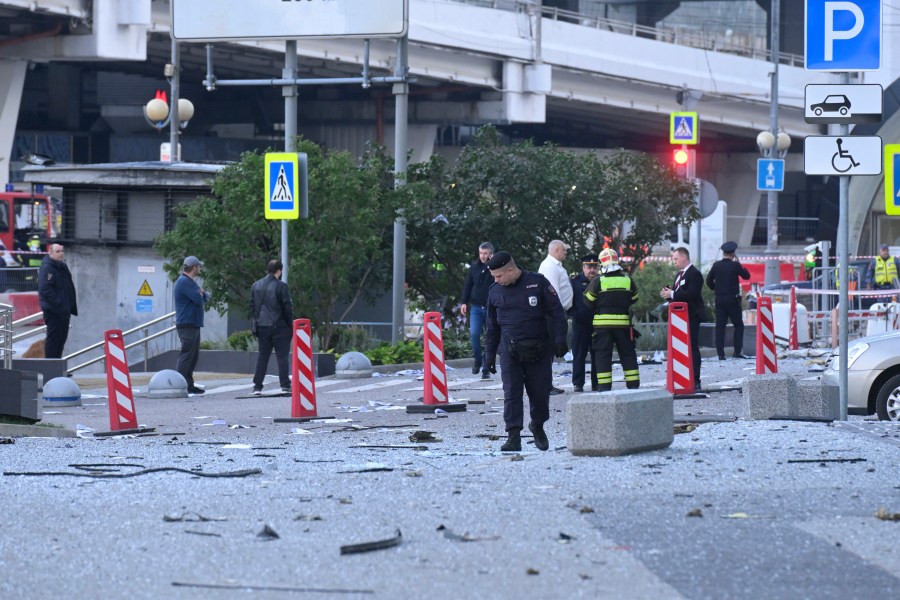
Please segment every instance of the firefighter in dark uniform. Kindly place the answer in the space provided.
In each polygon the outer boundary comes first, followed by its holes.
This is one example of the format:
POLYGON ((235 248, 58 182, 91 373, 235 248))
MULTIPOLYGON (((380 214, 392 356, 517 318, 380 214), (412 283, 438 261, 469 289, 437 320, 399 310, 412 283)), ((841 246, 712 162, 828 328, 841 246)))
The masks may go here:
POLYGON ((582 267, 582 273, 570 279, 574 294, 572 307, 570 313, 572 320, 572 383, 576 392, 583 392, 585 380, 585 363, 589 352, 591 356, 591 368, 590 381, 593 391, 597 391, 597 363, 592 348, 593 320, 593 310, 585 304, 584 294, 590 282, 598 276, 599 258, 595 252, 581 257, 582 267))
POLYGON ((640 381, 633 328, 631 324, 630 307, 637 301, 638 291, 634 282, 618 263, 618 255, 613 249, 604 249, 600 254, 600 275, 590 283, 584 295, 586 305, 593 310, 593 349, 598 363, 597 370, 597 391, 610 391, 612 387, 612 353, 615 345, 624 373, 624 378, 627 388, 634 389, 639 387, 640 381))
POLYGON ((543 451, 549 449, 549 442, 542 425, 549 419, 549 395, 552 385, 552 357, 563 357, 568 350, 566 342, 567 324, 563 308, 555 290, 542 274, 520 270, 508 252, 497 252, 487 263, 496 284, 489 289, 487 304, 487 328, 485 340, 485 360, 491 372, 496 372, 495 363, 499 351, 504 395, 504 418, 508 439, 500 449, 504 451, 521 451, 521 432, 523 425, 523 389, 528 393, 531 421, 528 426, 534 436, 535 447, 543 451))
POLYGON ((734 329, 734 358, 747 358, 742 352, 744 329, 741 307, 741 292, 739 279, 749 280, 750 272, 738 262, 735 255, 738 245, 732 241, 724 243, 721 247, 723 258, 713 264, 706 278, 706 285, 715 292, 715 306, 716 322, 715 341, 719 360, 725 360, 725 330, 729 319, 733 325, 734 329))

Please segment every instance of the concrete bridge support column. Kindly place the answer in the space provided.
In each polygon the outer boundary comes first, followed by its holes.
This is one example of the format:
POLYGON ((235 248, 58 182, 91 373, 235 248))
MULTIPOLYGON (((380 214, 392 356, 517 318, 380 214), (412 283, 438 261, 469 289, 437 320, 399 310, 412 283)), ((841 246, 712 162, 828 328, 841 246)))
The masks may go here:
POLYGON ((10 164, 13 147, 13 141, 16 130, 28 60, 0 60, 0 86, 0 185, 4 185, 10 181, 10 164))

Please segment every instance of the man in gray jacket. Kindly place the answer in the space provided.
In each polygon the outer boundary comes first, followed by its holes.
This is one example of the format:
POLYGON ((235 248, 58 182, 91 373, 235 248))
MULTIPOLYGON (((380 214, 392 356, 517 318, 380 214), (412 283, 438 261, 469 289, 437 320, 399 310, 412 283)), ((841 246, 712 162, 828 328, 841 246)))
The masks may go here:
POLYGON ((256 396, 261 394, 271 352, 274 348, 278 365, 280 385, 282 392, 291 393, 289 356, 294 318, 292 304, 288 286, 281 281, 283 266, 281 260, 270 260, 267 266, 268 275, 254 283, 251 289, 250 304, 251 315, 253 319, 253 330, 258 339, 259 345, 258 359, 253 382, 253 392, 256 396))

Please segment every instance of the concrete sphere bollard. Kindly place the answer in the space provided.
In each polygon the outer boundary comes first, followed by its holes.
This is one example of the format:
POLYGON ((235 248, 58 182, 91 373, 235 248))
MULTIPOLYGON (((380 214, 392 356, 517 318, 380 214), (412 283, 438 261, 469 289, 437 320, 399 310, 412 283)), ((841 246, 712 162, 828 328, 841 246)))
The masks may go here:
POLYGON ((151 398, 184 398, 188 397, 187 383, 185 379, 181 374, 174 370, 167 369, 158 372, 152 376, 148 386, 148 396, 151 398))
POLYGON ((55 407, 82 406, 81 395, 81 391, 76 382, 67 377, 57 377, 47 382, 43 387, 43 408, 55 407))
POLYGON ((346 379, 367 378, 372 377, 373 371, 371 361, 363 354, 359 352, 349 352, 342 355, 338 361, 337 360, 335 375, 337 379, 346 379))

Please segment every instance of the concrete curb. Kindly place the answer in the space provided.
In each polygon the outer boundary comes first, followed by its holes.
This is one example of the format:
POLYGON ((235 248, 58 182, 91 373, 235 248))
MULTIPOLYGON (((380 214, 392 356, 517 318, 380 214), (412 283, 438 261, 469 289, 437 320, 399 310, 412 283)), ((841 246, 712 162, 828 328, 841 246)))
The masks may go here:
POLYGON ((77 438, 75 430, 65 428, 34 425, 10 424, 0 424, 0 436, 11 437, 26 437, 77 438))

